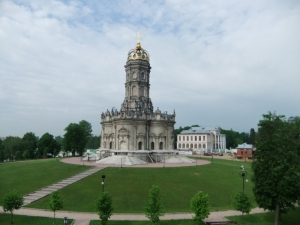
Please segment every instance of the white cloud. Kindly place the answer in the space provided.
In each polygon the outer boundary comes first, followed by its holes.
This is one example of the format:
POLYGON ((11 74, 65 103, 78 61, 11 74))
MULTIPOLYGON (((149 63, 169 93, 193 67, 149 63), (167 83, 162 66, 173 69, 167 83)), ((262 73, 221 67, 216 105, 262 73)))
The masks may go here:
POLYGON ((176 127, 194 124, 214 126, 218 125, 226 129, 232 128, 241 131, 247 131, 256 126, 262 114, 272 110, 290 116, 300 115, 299 97, 300 67, 298 62, 300 53, 300 32, 298 26, 300 18, 300 9, 298 1, 262 1, 258 4, 248 1, 126 1, 126 3, 117 1, 29 1, 1 1, 0 6, 0 106, 0 136, 15 135, 21 136, 30 130, 40 136, 46 132, 56 135, 63 135, 63 130, 70 122, 78 122, 83 119, 91 122, 95 135, 100 133, 100 113, 112 107, 119 108, 124 98, 125 66, 127 53, 135 44, 134 33, 139 30, 143 33, 142 46, 150 53, 152 70, 151 75, 151 96, 154 106, 169 112, 176 108, 177 118, 176 127))

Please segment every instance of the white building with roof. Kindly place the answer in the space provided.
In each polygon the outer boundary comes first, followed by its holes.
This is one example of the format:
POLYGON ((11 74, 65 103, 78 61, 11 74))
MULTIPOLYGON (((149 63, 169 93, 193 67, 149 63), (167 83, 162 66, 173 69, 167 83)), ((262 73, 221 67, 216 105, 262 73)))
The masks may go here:
POLYGON ((177 149, 180 150, 198 150, 211 151, 215 149, 219 151, 226 149, 226 136, 225 134, 221 134, 221 129, 218 127, 193 127, 189 130, 183 130, 177 137, 177 149))

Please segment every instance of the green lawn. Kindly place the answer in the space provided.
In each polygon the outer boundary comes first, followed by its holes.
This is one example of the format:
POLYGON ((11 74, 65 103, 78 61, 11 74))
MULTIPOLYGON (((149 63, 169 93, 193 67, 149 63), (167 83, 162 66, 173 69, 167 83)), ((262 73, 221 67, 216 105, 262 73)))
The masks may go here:
POLYGON ((42 159, 38 160, 32 160, 20 162, 0 163, 0 179, 1 183, 0 188, 0 204, 1 204, 4 194, 14 189, 17 189, 21 195, 24 195, 39 189, 63 179, 71 176, 86 170, 90 168, 90 167, 79 165, 75 165, 63 163, 56 159, 42 159))
MULTIPOLYGON (((53 225, 53 218, 40 217, 26 216, 18 215, 14 215, 13 218, 14 225, 53 225)), ((0 224, 3 225, 10 225, 10 214, 4 214, 0 213, 0 224)), ((63 220, 64 219, 60 219, 56 218, 54 223, 59 225, 64 223, 63 220)), ((68 219, 68 224, 71 224, 73 220, 72 219, 68 219)))
MULTIPOLYGON (((275 213, 273 212, 266 212, 268 213, 253 214, 245 215, 244 218, 244 223, 247 225, 273 225, 274 223, 275 213)), ((295 225, 300 224, 300 208, 296 208, 295 210, 290 211, 286 214, 282 214, 281 218, 280 225, 295 225)), ((242 216, 232 216, 230 217, 226 217, 230 220, 236 220, 238 225, 239 224, 243 224, 242 221, 243 220, 242 216)))
MULTIPOLYGON (((211 206, 211 210, 223 210, 232 209, 231 203, 232 197, 237 191, 242 189, 242 179, 239 175, 241 165, 244 164, 248 170, 248 179, 251 175, 251 163, 214 159, 214 163, 209 165, 187 167, 169 168, 107 168, 64 188, 59 191, 61 195, 65 200, 64 205, 64 210, 88 212, 95 212, 95 200, 102 190, 101 183, 101 175, 106 174, 105 185, 105 189, 112 195, 113 203, 114 213, 143 213, 148 196, 148 192, 152 185, 158 185, 161 189, 161 193, 164 200, 164 208, 165 212, 190 212, 190 200, 197 191, 201 190, 209 195, 209 201, 211 206)), ((37 208, 46 208, 50 197, 47 197, 29 205, 28 207, 37 208)), ((255 204, 252 189, 253 185, 250 181, 249 183, 245 183, 245 191, 249 196, 254 206, 255 204)))

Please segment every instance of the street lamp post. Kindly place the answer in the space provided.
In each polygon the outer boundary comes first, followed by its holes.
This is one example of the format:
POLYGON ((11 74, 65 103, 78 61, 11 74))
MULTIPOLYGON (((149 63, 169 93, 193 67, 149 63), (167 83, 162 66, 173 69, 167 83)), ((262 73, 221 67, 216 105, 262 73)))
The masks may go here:
MULTIPOLYGON (((240 173, 241 178, 242 176, 243 182, 243 194, 244 192, 244 185, 245 179, 247 176, 247 171, 245 171, 245 168, 243 164, 241 167, 242 172, 241 170, 240 173)), ((246 182, 248 182, 248 179, 246 179, 246 182)))
POLYGON ((67 225, 68 223, 68 217, 64 217, 64 225, 67 225))
POLYGON ((104 183, 105 175, 102 175, 102 184, 101 182, 102 186, 102 192, 104 192, 104 183))

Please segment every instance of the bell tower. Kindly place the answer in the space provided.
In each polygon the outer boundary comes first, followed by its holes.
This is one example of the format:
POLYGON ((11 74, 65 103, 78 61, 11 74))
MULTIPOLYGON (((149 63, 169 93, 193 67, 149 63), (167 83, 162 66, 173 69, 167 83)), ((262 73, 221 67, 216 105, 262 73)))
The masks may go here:
POLYGON ((121 106, 121 110, 128 112, 128 111, 148 113, 148 114, 153 112, 153 107, 152 102, 150 96, 150 75, 151 67, 149 62, 150 58, 149 53, 141 47, 140 41, 138 41, 136 47, 128 52, 127 62, 125 66, 126 75, 125 92, 125 97, 124 101, 121 106))

